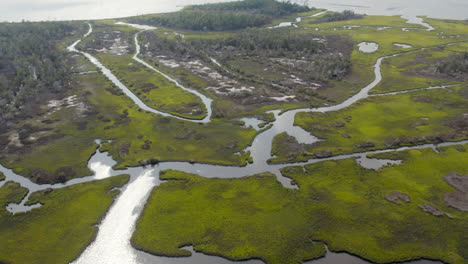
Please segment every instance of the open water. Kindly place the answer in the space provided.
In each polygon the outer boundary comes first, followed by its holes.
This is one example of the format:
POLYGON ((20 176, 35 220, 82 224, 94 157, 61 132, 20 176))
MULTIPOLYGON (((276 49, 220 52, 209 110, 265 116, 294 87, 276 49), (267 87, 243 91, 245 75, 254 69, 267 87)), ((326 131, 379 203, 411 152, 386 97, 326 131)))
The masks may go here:
MULTIPOLYGON (((158 13, 176 11, 187 5, 231 1, 229 0, 174 0, 170 1, 164 0, 0 0, 0 21, 13 21, 18 22, 24 20, 32 21, 55 20, 72 20, 95 19, 112 18, 139 15, 151 13, 158 13)), ((292 0, 295 2, 315 7, 328 9, 334 11, 341 11, 346 9, 350 9, 360 13, 372 15, 403 15, 407 17, 424 15, 435 18, 468 19, 468 0, 462 0, 350 0, 292 0)))

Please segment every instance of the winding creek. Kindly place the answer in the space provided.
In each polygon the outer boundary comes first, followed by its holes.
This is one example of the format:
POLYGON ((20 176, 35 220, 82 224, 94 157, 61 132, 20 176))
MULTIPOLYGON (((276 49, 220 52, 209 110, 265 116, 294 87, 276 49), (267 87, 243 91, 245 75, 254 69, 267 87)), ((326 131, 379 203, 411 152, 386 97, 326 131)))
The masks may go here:
MULTIPOLYGON (((195 95, 201 99, 204 105, 207 112, 206 117, 198 122, 205 123, 210 122, 212 113, 211 105, 213 100, 209 98, 201 93, 195 90, 187 88, 182 85, 176 80, 163 73, 152 66, 138 57, 140 53, 141 48, 138 41, 138 37, 141 32, 136 33, 134 39, 136 48, 136 52, 132 58, 136 61, 161 75, 168 80, 173 83, 178 87, 195 95)), ((148 26, 135 24, 131 24, 122 22, 118 22, 117 24, 125 25, 133 27, 140 29, 144 31, 146 30, 157 29, 154 27, 148 26)), ((188 118, 183 120, 189 120, 188 118)), ((195 121, 194 119, 189 121, 195 121)))
MULTIPOLYGON (((175 80, 164 74, 142 60, 138 58, 140 47, 137 40, 138 32, 135 36, 136 53, 133 57, 133 59, 147 67, 159 73, 164 77, 170 81, 174 83, 179 87, 198 96, 203 102, 206 108, 207 113, 206 117, 200 120, 193 119, 189 119, 157 110, 148 106, 137 96, 129 89, 107 68, 95 57, 88 53, 76 49, 76 47, 83 39, 78 40, 68 47, 67 46, 67 50, 73 52, 77 52, 83 55, 92 63, 97 66, 106 77, 115 85, 119 88, 136 104, 143 110, 147 111, 167 117, 170 117, 182 120, 200 123, 206 123, 210 122, 211 118, 211 105, 212 99, 209 98, 196 91, 182 86, 175 80)), ((83 36, 85 37, 89 36, 93 31, 91 24, 89 24, 89 31, 83 36)), ((145 26, 145 31, 150 27, 145 26)))
MULTIPOLYGON (((313 143, 320 140, 301 128, 293 125, 295 115, 300 112, 326 112, 337 111, 350 106, 359 100, 369 97, 369 91, 377 85, 382 79, 380 68, 382 61, 387 58, 400 55, 396 54, 379 58, 374 65, 374 71, 375 79, 356 94, 339 104, 331 106, 290 110, 281 114, 277 111, 272 111, 277 119, 270 124, 271 127, 258 134, 249 148, 245 149, 251 152, 254 162, 244 167, 237 167, 200 164, 192 164, 188 162, 162 162, 154 167, 136 167, 123 170, 113 170, 112 166, 117 163, 108 154, 98 151, 92 156, 88 163, 88 167, 93 171, 94 175, 72 180, 62 184, 44 185, 38 185, 6 168, 0 165, 0 171, 4 173, 6 177, 5 181, 0 182, 0 186, 9 181, 17 182, 22 186, 29 189, 30 193, 49 188, 55 189, 105 178, 121 174, 130 174, 130 180, 128 184, 121 188, 121 192, 100 224, 97 237, 73 263, 79 264, 112 263, 138 264, 155 263, 165 264, 186 263, 196 264, 233 263, 223 258, 206 255, 192 251, 193 256, 189 258, 170 258, 151 255, 134 249, 130 244, 130 238, 135 228, 135 224, 142 211, 151 190, 162 183, 158 176, 160 171, 168 169, 174 169, 190 173, 194 173, 207 178, 237 178, 264 172, 271 172, 275 174, 279 182, 288 188, 296 188, 289 179, 282 176, 279 170, 285 167, 315 163, 327 160, 337 160, 354 158, 358 164, 367 168, 379 169, 383 164, 395 163, 399 161, 377 160, 370 159, 365 156, 369 154, 416 149, 432 148, 437 152, 437 147, 466 144, 468 140, 457 142, 449 142, 436 145, 430 144, 394 149, 387 149, 342 155, 321 159, 312 159, 303 163, 282 164, 268 165, 267 160, 271 158, 272 141, 274 136, 282 132, 286 132, 297 139, 299 143, 313 143)), ((173 79, 153 67, 138 57, 140 50, 137 33, 135 37, 136 52, 133 59, 165 77, 179 87, 196 95, 204 102, 208 115, 202 120, 192 120, 179 117, 148 107, 122 83, 118 79, 112 72, 100 63, 98 59, 88 53, 79 50, 75 47, 81 40, 74 42, 67 50, 80 53, 96 65, 109 80, 117 86, 142 109, 157 114, 193 122, 208 123, 211 119, 211 104, 212 100, 196 91, 186 88, 173 79)), ((324 258, 306 263, 370 263, 359 258, 346 253, 339 253, 329 252, 324 258)), ((11 204, 7 206, 8 210, 14 213, 28 211, 41 205, 25 206, 29 193, 19 205, 11 204)), ((433 261, 421 260, 410 263, 437 263, 433 261)), ((257 259, 239 263, 264 263, 257 259)), ((125 24, 144 30, 150 30, 139 25, 125 24)), ((92 28, 90 24, 90 28, 84 37, 92 33, 92 28)))
POLYGON ((302 19, 307 18, 317 17, 330 11, 323 11, 309 16, 301 17, 297 17, 294 22, 282 22, 275 26, 269 27, 267 28, 275 28, 288 27, 292 26, 295 27, 299 27, 294 23, 298 23, 302 21, 302 19))

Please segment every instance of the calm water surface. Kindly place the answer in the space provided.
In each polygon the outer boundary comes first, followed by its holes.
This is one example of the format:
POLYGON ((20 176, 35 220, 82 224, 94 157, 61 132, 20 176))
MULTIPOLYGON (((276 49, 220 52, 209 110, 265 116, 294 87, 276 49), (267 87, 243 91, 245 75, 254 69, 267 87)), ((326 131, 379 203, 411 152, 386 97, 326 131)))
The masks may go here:
MULTIPOLYGON (((178 10, 186 5, 220 2, 225 2, 229 0, 174 0, 172 1, 162 0, 53 0, 0 0, 0 21, 20 21, 24 19, 30 21, 53 20, 65 20, 113 18, 153 13, 169 12, 178 10)), ((372 15, 398 15, 411 16, 424 15, 436 18, 468 19, 468 1, 464 0, 356 0, 293 0, 293 2, 303 3, 307 3, 311 6, 325 8, 334 11, 341 11, 347 9, 351 9, 357 12, 372 15)))

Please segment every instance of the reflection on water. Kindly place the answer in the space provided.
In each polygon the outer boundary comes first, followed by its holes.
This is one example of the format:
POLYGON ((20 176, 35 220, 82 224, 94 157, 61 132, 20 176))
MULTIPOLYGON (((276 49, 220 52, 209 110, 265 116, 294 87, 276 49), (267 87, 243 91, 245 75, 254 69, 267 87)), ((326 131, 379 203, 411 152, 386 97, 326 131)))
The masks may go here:
POLYGON ((360 52, 367 53, 372 53, 378 50, 379 46, 377 43, 371 42, 362 42, 358 44, 359 50, 360 52))
POLYGON ((30 194, 31 196, 31 192, 29 192, 26 197, 23 198, 23 201, 18 204, 12 203, 11 203, 6 206, 6 210, 14 214, 23 212, 27 212, 32 210, 36 208, 38 208, 42 206, 42 204, 38 203, 26 206, 25 204, 29 199, 30 194))
POLYGON ((244 127, 248 128, 250 127, 258 131, 260 129, 259 125, 265 122, 256 118, 252 117, 248 118, 247 117, 243 118, 237 119, 244 122, 244 127))
POLYGON ((99 227, 99 231, 95 240, 84 252, 77 261, 73 262, 77 264, 92 263, 106 263, 110 264, 117 263, 137 263, 135 251, 130 244, 130 238, 134 230, 136 221, 151 190, 155 184, 159 184, 160 181, 154 169, 138 169, 132 175, 131 181, 125 188, 112 207, 99 227))
POLYGON ((426 27, 427 31, 431 31, 435 29, 434 27, 433 27, 429 24, 424 22, 422 17, 417 17, 410 15, 404 15, 401 17, 407 20, 407 23, 419 24, 425 27, 426 27))
POLYGON ((407 44, 399 43, 394 43, 395 46, 406 49, 411 48, 412 48, 412 46, 407 44))
POLYGON ((464 0, 433 0, 429 1, 425 0, 381 0, 377 1, 373 0, 308 0, 307 2, 310 6, 314 6, 327 9, 334 11, 352 10, 358 13, 373 15, 402 15, 411 17, 424 15, 429 17, 438 18, 457 19, 462 20, 468 18, 468 1, 464 0))
POLYGON ((371 159, 364 155, 357 159, 356 158, 356 162, 361 166, 365 168, 370 169, 377 170, 389 165, 398 165, 402 163, 402 161, 400 160, 377 159, 371 159))

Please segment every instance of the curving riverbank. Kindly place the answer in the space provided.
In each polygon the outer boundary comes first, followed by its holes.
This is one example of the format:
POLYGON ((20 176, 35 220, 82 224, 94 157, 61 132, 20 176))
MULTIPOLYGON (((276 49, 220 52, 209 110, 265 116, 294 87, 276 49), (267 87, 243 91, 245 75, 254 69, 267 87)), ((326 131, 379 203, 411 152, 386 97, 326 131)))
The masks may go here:
MULTIPOLYGON (((184 87, 175 80, 164 74, 158 71, 154 68, 145 62, 141 60, 137 57, 139 53, 140 47, 137 40, 138 32, 135 36, 135 43, 137 52, 132 58, 150 68, 155 71, 156 71, 170 81, 175 83, 179 87, 196 95, 202 100, 204 104, 207 111, 206 117, 200 120, 196 119, 189 119, 157 110, 148 106, 116 77, 112 72, 112 71, 107 68, 95 57, 90 54, 79 50, 75 47, 83 40, 81 39, 76 41, 66 49, 69 51, 72 52, 77 52, 83 55, 92 63, 99 68, 103 75, 107 77, 111 82, 124 92, 124 94, 132 100, 139 107, 143 110, 156 114, 162 115, 162 116, 175 118, 181 120, 199 123, 207 123, 211 121, 211 116, 212 112, 211 105, 212 100, 198 92, 184 87)), ((89 25, 89 30, 83 37, 89 36, 93 31, 91 23, 87 25, 89 25)))
MULTIPOLYGON (((206 117, 199 121, 203 123, 211 122, 212 110, 212 101, 214 101, 203 94, 195 90, 186 87, 182 85, 176 80, 165 74, 138 57, 140 55, 141 47, 138 41, 138 37, 141 32, 148 30, 156 29, 156 27, 127 23, 121 22, 117 22, 116 24, 129 26, 142 30, 134 35, 135 49, 136 51, 132 58, 132 59, 136 61, 167 79, 169 81, 173 83, 178 87, 195 95, 201 99, 205 106, 207 113, 206 117)), ((189 118, 184 120, 190 120, 189 118)))

